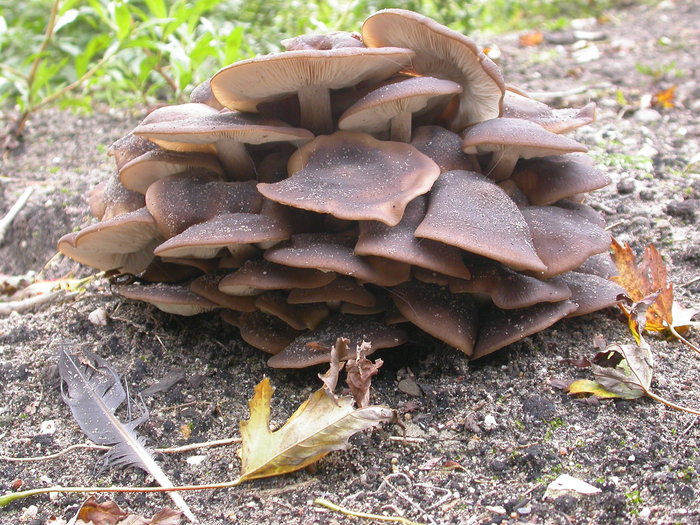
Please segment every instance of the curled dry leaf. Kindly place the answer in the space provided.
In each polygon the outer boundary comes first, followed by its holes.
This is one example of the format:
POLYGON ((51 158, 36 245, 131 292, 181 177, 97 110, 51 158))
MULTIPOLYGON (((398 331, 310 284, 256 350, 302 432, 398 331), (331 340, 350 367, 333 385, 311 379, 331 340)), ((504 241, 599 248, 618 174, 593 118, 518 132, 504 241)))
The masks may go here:
POLYGON ((313 393, 294 413, 281 428, 274 432, 269 430, 270 406, 273 390, 268 378, 264 378, 255 388, 254 397, 249 401, 250 419, 240 423, 242 446, 239 452, 242 462, 239 482, 289 473, 303 468, 317 461, 332 451, 346 448, 349 438, 357 432, 396 420, 395 411, 387 407, 373 406, 355 409, 352 397, 331 398, 323 387, 313 393))
MULTIPOLYGON (((623 287, 631 299, 637 303, 658 292, 658 298, 647 308, 645 329, 649 331, 662 332, 669 330, 684 334, 693 325, 692 318, 697 314, 699 310, 687 309, 673 301, 673 284, 668 282, 667 269, 660 254, 653 245, 649 245, 645 248, 641 262, 637 263, 635 255, 628 243, 623 246, 613 239, 612 244, 612 255, 619 274, 611 279, 623 287)), ((631 310, 620 305, 624 312, 629 318, 631 310)))
POLYGON ((366 358, 367 352, 371 350, 371 344, 364 342, 357 347, 356 358, 348 361, 346 367, 347 376, 346 380, 353 397, 360 409, 369 405, 370 394, 371 378, 379 372, 379 368, 383 365, 383 360, 379 359, 373 362, 366 358))
POLYGON ((340 371, 342 370, 346 363, 340 361, 340 355, 344 356, 348 354, 348 346, 350 342, 348 338, 338 338, 334 346, 332 346, 330 354, 330 366, 328 371, 323 374, 318 374, 319 379, 323 382, 324 388, 328 395, 335 399, 335 395, 334 393, 338 380, 340 371))
POLYGON ((109 499, 99 502, 95 496, 90 496, 81 506, 76 516, 76 521, 79 520, 85 523, 92 523, 95 525, 115 525, 128 516, 128 513, 124 511, 113 501, 109 499))

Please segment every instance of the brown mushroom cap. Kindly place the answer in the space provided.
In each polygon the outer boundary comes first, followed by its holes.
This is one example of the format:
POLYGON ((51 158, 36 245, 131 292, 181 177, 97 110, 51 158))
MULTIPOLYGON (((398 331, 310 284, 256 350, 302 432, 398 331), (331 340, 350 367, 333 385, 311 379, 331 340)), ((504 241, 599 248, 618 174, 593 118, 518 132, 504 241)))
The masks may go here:
POLYGON ((124 273, 138 274, 145 269, 154 258, 153 249, 162 241, 153 218, 145 207, 133 212, 122 214, 105 221, 92 225, 80 231, 64 235, 58 242, 59 252, 81 263, 104 271, 117 269, 124 273))
POLYGON ((119 179, 124 187, 130 190, 144 195, 151 184, 161 179, 190 169, 210 171, 223 177, 224 171, 217 157, 208 153, 186 152, 177 152, 158 148, 149 151, 133 159, 122 167, 119 171, 119 179))
POLYGON ((409 63, 414 54, 411 50, 397 48, 367 49, 363 47, 345 47, 328 50, 300 50, 262 56, 237 62, 219 71, 211 80, 212 91, 218 100, 227 108, 256 113, 258 104, 267 101, 279 100, 290 94, 297 93, 301 109, 301 126, 317 134, 324 134, 332 131, 330 90, 353 86, 363 81, 376 82, 386 79, 409 63))
POLYGON ((466 130, 463 134, 463 152, 473 154, 481 154, 494 152, 486 171, 487 175, 497 181, 505 180, 510 176, 518 159, 523 158, 541 157, 566 153, 587 151, 586 147, 573 139, 547 131, 539 125, 526 120, 514 118, 496 118, 479 123, 466 130))
POLYGON ((246 343, 267 353, 272 354, 278 354, 291 344, 299 334, 299 332, 277 317, 257 311, 250 313, 246 312, 241 314, 237 321, 241 337, 246 343))
POLYGON ((281 292, 269 291, 255 297, 255 306, 262 312, 277 317, 289 325, 296 330, 314 329, 331 313, 325 304, 291 304, 287 302, 286 295, 281 292))
POLYGON ((459 135, 440 126, 431 125, 417 127, 413 132, 413 137, 411 141, 411 145, 432 159, 440 168, 441 172, 457 170, 463 170, 480 172, 480 167, 478 162, 474 156, 465 154, 462 150, 462 140, 459 135))
POLYGON ((108 149, 107 155, 114 157, 117 170, 119 170, 126 164, 135 158, 139 157, 147 152, 159 148, 156 144, 148 140, 130 133, 113 142, 108 149))
POLYGON ((302 35, 282 40, 281 44, 287 51, 308 50, 325 50, 350 47, 364 47, 359 34, 354 32, 336 31, 323 34, 312 34, 302 35))
POLYGON ((159 230, 166 239, 182 233, 191 226, 209 220, 218 215, 226 213, 258 213, 262 207, 263 199, 256 189, 253 181, 241 182, 225 182, 218 180, 213 174, 197 172, 170 176, 153 183, 148 189, 146 195, 146 206, 154 218, 159 230))
POLYGON ((362 282, 379 284, 383 286, 390 286, 407 280, 410 273, 410 267, 406 264, 379 258, 363 258, 355 254, 353 248, 355 241, 353 237, 341 234, 332 234, 319 233, 315 234, 297 234, 267 250, 264 254, 265 259, 278 264, 300 268, 314 268, 327 272, 335 272, 342 275, 348 275, 362 282))
POLYGON ((249 260, 239 269, 222 279, 219 285, 220 291, 233 295, 256 295, 265 290, 275 290, 299 288, 315 288, 326 285, 336 277, 334 273, 324 272, 316 269, 296 268, 273 263, 265 260, 249 260))
POLYGON ((120 182, 119 178, 116 173, 91 190, 88 195, 88 201, 91 212, 94 216, 103 221, 124 213, 135 211, 145 206, 145 200, 142 195, 124 187, 120 182))
POLYGON ((416 236, 435 240, 500 262, 517 270, 545 271, 546 267, 535 251, 528 226, 518 208, 499 187, 486 177, 477 173, 465 171, 450 171, 442 174, 436 182, 430 196, 428 211, 425 218, 415 231, 416 236))
POLYGON ((571 301, 575 302, 578 306, 577 310, 569 314, 568 317, 580 316, 615 305, 618 301, 618 296, 625 293, 625 290, 617 284, 605 278, 593 275, 571 271, 563 274, 559 276, 567 285, 572 291, 571 301))
POLYGON ((313 134, 306 129, 294 128, 279 120, 266 118, 255 115, 247 115, 237 112, 219 112, 215 111, 190 118, 142 123, 133 130, 134 135, 145 137, 166 149, 177 151, 207 151, 209 145, 214 145, 216 153, 230 176, 238 180, 244 180, 254 175, 255 168, 244 144, 261 144, 271 142, 292 142, 298 145, 313 138, 313 134))
POLYGON ((147 302, 168 313, 186 316, 194 315, 220 308, 217 304, 192 292, 184 286, 162 283, 145 286, 137 285, 118 285, 111 287, 115 292, 129 299, 147 302))
POLYGON ((337 132, 331 135, 318 137, 298 150, 289 161, 290 178, 274 184, 258 184, 258 189, 265 197, 280 203, 321 213, 328 213, 340 219, 357 220, 375 220, 395 226, 401 219, 406 205, 417 196, 428 192, 439 175, 439 167, 430 159, 408 144, 393 142, 379 141, 366 134, 347 132, 337 132))
POLYGON ((494 307, 485 312, 482 312, 478 338, 471 359, 477 359, 520 340, 529 335, 542 331, 573 312, 579 307, 571 301, 567 300, 554 303, 540 303, 528 308, 513 310, 502 310, 494 307))
POLYGON ((367 307, 373 307, 377 302, 375 296, 363 286, 353 279, 341 276, 337 276, 334 280, 327 284, 316 288, 292 289, 287 297, 287 301, 291 304, 323 303, 338 304, 341 302, 367 307))
POLYGON ((209 105, 215 109, 220 110, 224 108, 214 96, 211 90, 210 82, 209 78, 196 86, 190 94, 190 102, 195 103, 199 103, 209 105))
POLYGON ((581 108, 574 108, 554 109, 543 103, 507 88, 504 99, 502 117, 523 119, 536 123, 548 131, 559 134, 567 133, 581 126, 589 124, 595 120, 596 103, 590 103, 581 108))
POLYGON ((469 295, 454 295, 442 287, 415 281, 411 281, 395 287, 392 291, 392 298, 400 313, 413 324, 438 339, 458 349, 468 355, 472 354, 477 333, 477 308, 469 295))
POLYGON ((439 103, 446 100, 462 91, 462 87, 457 83, 447 80, 430 77, 415 77, 384 85, 372 91, 360 99, 343 113, 338 122, 338 129, 352 131, 361 131, 369 133, 380 133, 391 128, 391 141, 409 142, 411 138, 411 125, 412 115, 421 111, 426 110, 439 103))
POLYGON ((587 259, 580 266, 575 269, 578 272, 592 275, 596 275, 605 279, 618 275, 618 271, 616 266, 612 260, 609 253, 605 252, 593 255, 587 259))
POLYGON ((465 266, 458 248, 439 242, 415 237, 414 232, 425 216, 427 207, 427 198, 419 196, 408 204, 401 222, 397 225, 392 227, 375 221, 361 221, 359 237, 354 249, 355 253, 359 255, 370 255, 379 256, 426 268, 447 275, 466 279, 470 278, 470 272, 465 266))
POLYGON ((610 245, 610 235, 605 230, 574 211, 567 210, 554 206, 531 206, 520 209, 530 228, 536 252, 548 268, 542 273, 543 278, 551 277, 576 268, 592 255, 607 251, 610 245))
POLYGON ((517 163, 511 177, 532 205, 547 205, 576 194, 592 191, 607 186, 610 182, 610 178, 600 170, 595 167, 591 158, 582 154, 567 154, 522 160, 517 163))
POLYGON ((339 356, 342 361, 354 356, 356 346, 365 341, 370 343, 370 348, 366 356, 380 349, 396 347, 407 340, 405 333, 399 329, 385 325, 365 317, 358 317, 347 315, 337 315, 329 318, 315 329, 299 336, 282 351, 268 360, 267 365, 273 368, 302 368, 330 362, 330 349, 339 336, 349 339, 351 343, 348 347, 349 355, 339 356))
POLYGON ((228 248, 231 253, 236 254, 239 248, 252 248, 251 254, 258 251, 251 245, 255 243, 268 243, 288 239, 290 235, 289 227, 268 216, 249 213, 226 213, 217 216, 205 222, 193 225, 181 233, 169 239, 154 250, 155 255, 165 257, 185 257, 208 258, 215 257, 223 248, 228 248))
POLYGON ((472 272, 471 280, 455 279, 450 280, 449 288, 452 293, 475 293, 488 295, 496 306, 502 309, 516 309, 528 307, 543 302, 556 302, 568 299, 572 292, 564 281, 555 278, 545 281, 516 272, 500 264, 485 261, 477 265, 470 265, 472 272))
POLYGON ((481 50, 473 40, 422 15, 402 9, 384 9, 366 18, 362 28, 363 42, 369 47, 398 46, 412 49, 417 54, 410 65, 416 73, 455 81, 463 87, 458 110, 450 126, 453 131, 460 131, 468 126, 484 120, 498 117, 501 113, 505 85, 499 69, 481 50))
POLYGON ((225 308, 240 312, 251 312, 256 311, 255 298, 251 296, 236 296, 224 293, 219 290, 219 284, 222 278, 220 275, 210 273, 193 280, 190 284, 190 290, 196 294, 205 298, 212 302, 225 308))

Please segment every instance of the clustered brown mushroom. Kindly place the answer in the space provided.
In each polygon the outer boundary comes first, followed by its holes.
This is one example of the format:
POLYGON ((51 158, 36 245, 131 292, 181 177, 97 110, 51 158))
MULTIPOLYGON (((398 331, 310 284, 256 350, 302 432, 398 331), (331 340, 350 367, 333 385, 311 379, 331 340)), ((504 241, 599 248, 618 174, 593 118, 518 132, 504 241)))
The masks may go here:
POLYGON ((295 368, 326 362, 336 337, 370 341, 372 351, 403 344, 409 323, 475 359, 546 328, 562 318, 585 314, 615 303, 620 288, 608 280, 614 271, 607 252, 610 240, 599 215, 583 202, 585 193, 609 184, 608 178, 592 165, 585 146, 562 134, 594 120, 594 105, 578 109, 553 109, 506 85, 498 68, 471 39, 414 12, 387 8, 367 18, 360 33, 337 33, 299 37, 285 41, 286 51, 237 62, 224 68, 193 92, 191 103, 157 109, 108 151, 116 159, 116 174, 92 192, 89 206, 100 222, 59 239, 59 251, 86 265, 136 275, 140 283, 113 287, 122 296, 152 303, 165 311, 187 315, 218 309, 249 344, 271 354, 270 366, 295 368))

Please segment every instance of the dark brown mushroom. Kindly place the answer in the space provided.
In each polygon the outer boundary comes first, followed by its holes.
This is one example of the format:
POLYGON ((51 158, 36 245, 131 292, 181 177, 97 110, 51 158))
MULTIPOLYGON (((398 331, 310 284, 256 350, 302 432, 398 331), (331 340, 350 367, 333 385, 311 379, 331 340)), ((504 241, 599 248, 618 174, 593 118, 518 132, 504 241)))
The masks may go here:
POLYGON ((159 283, 146 286, 136 285, 116 285, 112 287, 113 291, 129 299, 148 302, 164 312, 186 316, 191 316, 217 309, 219 305, 190 291, 186 286, 159 283))
POLYGON ((546 267, 535 251, 528 225, 517 207, 503 190, 486 177, 477 173, 465 171, 450 171, 442 174, 435 184, 430 196, 428 211, 425 218, 414 232, 417 237, 432 239, 503 263, 517 270, 545 271, 546 267))
POLYGON ((299 288, 315 288, 326 285, 337 276, 333 273, 320 271, 316 269, 294 268, 262 260, 252 260, 246 262, 242 267, 233 273, 223 278, 219 285, 220 291, 233 295, 257 295, 266 290, 277 290, 299 288))
POLYGON ((279 203, 320 213, 328 213, 340 219, 355 220, 376 220, 394 226, 400 221, 406 205, 417 196, 428 192, 440 173, 439 167, 430 159, 408 144, 394 142, 378 141, 369 135, 350 132, 337 132, 331 135, 318 137, 298 150, 290 159, 288 168, 290 175, 288 179, 272 184, 258 184, 258 190, 266 197, 279 203))

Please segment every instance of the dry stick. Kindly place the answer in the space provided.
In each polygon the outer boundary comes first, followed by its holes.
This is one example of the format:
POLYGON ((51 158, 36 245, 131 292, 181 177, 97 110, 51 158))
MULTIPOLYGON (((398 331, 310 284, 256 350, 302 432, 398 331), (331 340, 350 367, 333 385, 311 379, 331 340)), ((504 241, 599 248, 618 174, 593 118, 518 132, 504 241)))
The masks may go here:
POLYGON ((648 390, 645 390, 646 395, 655 400, 661 403, 677 410, 683 411, 688 413, 700 416, 700 411, 679 405, 667 400, 664 398, 648 390))
MULTIPOLYGON (((436 525, 436 523, 428 513, 419 505, 415 502, 402 491, 400 490, 389 481, 389 477, 390 478, 396 475, 395 474, 391 474, 384 477, 382 484, 385 484, 393 490, 399 497, 403 499, 420 512, 422 516, 426 517, 433 525, 436 525)), ((398 475, 408 478, 405 474, 399 473, 398 475)))
POLYGON ((6 214, 0 221, 0 246, 3 242, 7 232, 12 222, 21 210, 26 204, 34 190, 34 186, 29 186, 24 191, 19 198, 6 214))
POLYGON ((668 323, 668 327, 672 334, 682 342, 685 344, 694 351, 699 354, 700 354, 700 348, 699 348, 695 345, 686 339, 677 332, 674 327, 669 324, 668 323))
POLYGON ((335 504, 324 498, 316 498, 313 503, 329 509, 349 516, 384 521, 400 523, 407 525, 422 525, 418 523, 399 516, 386 516, 375 514, 354 511, 350 509, 335 504))
MULTIPOLYGON (((107 446, 88 444, 74 444, 56 453, 44 456, 22 457, 0 456, 0 461, 17 462, 33 462, 49 460, 58 458, 74 450, 78 449, 107 451, 111 449, 111 446, 107 446)), ((154 449, 155 452, 163 454, 173 454, 206 448, 240 443, 242 438, 229 438, 225 439, 190 444, 177 447, 161 448, 154 449)))
POLYGON ((78 295, 78 292, 66 293, 65 289, 56 291, 40 295, 17 301, 5 302, 0 302, 0 315, 9 315, 13 312, 21 313, 32 309, 38 306, 50 303, 60 299, 70 299, 78 295))

